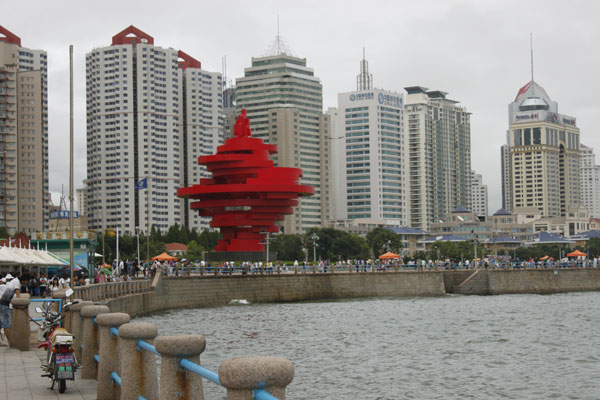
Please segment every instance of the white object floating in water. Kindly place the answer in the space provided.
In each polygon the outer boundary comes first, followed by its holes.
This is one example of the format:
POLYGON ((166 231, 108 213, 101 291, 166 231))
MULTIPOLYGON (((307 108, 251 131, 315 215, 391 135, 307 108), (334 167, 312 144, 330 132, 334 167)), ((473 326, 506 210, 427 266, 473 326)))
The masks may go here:
POLYGON ((246 305, 250 304, 250 302, 244 299, 234 299, 230 301, 229 304, 237 304, 246 305))

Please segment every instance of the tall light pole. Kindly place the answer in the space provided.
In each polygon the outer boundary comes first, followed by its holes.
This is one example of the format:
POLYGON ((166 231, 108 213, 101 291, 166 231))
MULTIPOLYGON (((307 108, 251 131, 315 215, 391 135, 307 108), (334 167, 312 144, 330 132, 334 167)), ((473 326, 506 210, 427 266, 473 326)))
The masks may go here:
POLYGON ((117 227, 116 230, 116 265, 114 270, 112 271, 114 272, 116 270, 117 275, 120 275, 121 271, 119 269, 120 264, 119 249, 119 227, 117 227))
POLYGON ((269 246, 270 236, 270 232, 267 231, 266 234, 266 258, 267 268, 269 265, 269 246))
POLYGON ((136 230, 137 244, 137 259, 136 261, 139 266, 140 260, 140 255, 139 238, 139 226, 136 226, 136 230))
POLYGON ((70 202, 69 223, 70 261, 70 286, 74 288, 74 245, 73 232, 74 228, 73 213, 73 147, 74 140, 73 137, 74 133, 73 120, 73 45, 69 45, 70 71, 69 70, 70 77, 70 139, 69 143, 70 147, 69 152, 70 161, 69 172, 69 196, 70 202))
POLYGON ((312 239, 313 243, 313 251, 314 261, 316 264, 316 247, 318 246, 317 242, 319 239, 318 235, 315 233, 313 233, 310 238, 312 239))

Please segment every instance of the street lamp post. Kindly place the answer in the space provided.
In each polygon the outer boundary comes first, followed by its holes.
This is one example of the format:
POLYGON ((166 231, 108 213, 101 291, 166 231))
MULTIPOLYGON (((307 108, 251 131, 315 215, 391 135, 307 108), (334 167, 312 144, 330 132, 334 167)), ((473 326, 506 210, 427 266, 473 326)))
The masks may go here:
POLYGON ((137 263, 139 266, 140 260, 140 256, 139 239, 139 226, 136 226, 136 230, 137 248, 137 263))
POLYGON ((313 243, 313 249, 314 263, 316 263, 316 249, 318 245, 317 242, 319 239, 318 235, 315 233, 313 233, 310 238, 312 239, 313 243))

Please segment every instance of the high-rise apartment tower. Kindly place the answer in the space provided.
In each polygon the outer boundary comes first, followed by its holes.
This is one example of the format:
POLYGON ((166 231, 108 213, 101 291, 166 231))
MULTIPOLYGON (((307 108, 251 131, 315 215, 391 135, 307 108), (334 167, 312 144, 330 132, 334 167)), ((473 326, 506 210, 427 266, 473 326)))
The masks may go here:
POLYGON ((445 219, 450 212, 461 205, 470 210, 471 204, 471 158, 470 135, 470 113, 456 101, 446 98, 447 92, 431 91, 419 86, 405 87, 407 94, 405 104, 404 128, 408 158, 407 184, 409 192, 409 223, 411 227, 427 230, 432 223, 445 219))
POLYGON ((0 227, 5 227, 10 235, 20 232, 29 233, 46 230, 49 225, 48 147, 48 132, 47 55, 45 51, 28 49, 21 46, 21 39, 0 25, 0 188, 0 227))
POLYGON ((581 158, 580 162, 581 174, 580 178, 581 184, 581 203, 588 209, 589 217, 600 218, 600 165, 596 165, 593 148, 580 144, 581 158))
POLYGON ((149 225, 164 230, 174 224, 184 224, 191 228, 207 227, 207 223, 188 207, 187 201, 177 198, 176 189, 196 183, 207 174, 197 163, 197 156, 215 153, 217 145, 223 141, 222 126, 222 75, 202 70, 199 61, 180 50, 155 46, 153 37, 130 25, 112 38, 112 45, 95 49, 86 55, 87 81, 87 188, 88 200, 87 211, 90 229, 101 230, 110 228, 133 234, 138 226, 144 232, 149 225), (147 189, 134 190, 135 183, 145 180, 147 189))
POLYGON ((471 192, 472 202, 471 210, 476 214, 479 219, 483 221, 487 219, 488 215, 488 189, 487 185, 483 184, 483 179, 481 174, 476 174, 475 171, 472 171, 471 192))

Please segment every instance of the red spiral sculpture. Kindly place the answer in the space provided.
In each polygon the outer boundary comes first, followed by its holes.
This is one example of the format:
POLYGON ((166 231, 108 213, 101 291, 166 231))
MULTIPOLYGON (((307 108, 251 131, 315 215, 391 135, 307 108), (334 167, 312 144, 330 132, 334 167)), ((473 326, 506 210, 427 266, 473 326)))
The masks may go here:
POLYGON ((250 125, 245 108, 238 117, 234 126, 234 137, 226 140, 225 144, 218 147, 216 155, 198 157, 198 163, 206 166, 208 171, 212 173, 212 179, 200 179, 200 184, 178 189, 178 196, 195 200, 190 205, 192 210, 198 210, 200 215, 212 217, 211 227, 219 227, 223 237, 214 249, 216 252, 265 251, 264 240, 267 232, 276 233, 280 229, 274 223, 283 219, 285 214, 293 214, 293 207, 298 205, 297 197, 301 195, 305 196, 314 194, 314 187, 298 184, 303 170, 295 168, 274 167, 270 155, 277 152, 277 146, 266 144, 260 139, 251 137, 250 125))

